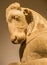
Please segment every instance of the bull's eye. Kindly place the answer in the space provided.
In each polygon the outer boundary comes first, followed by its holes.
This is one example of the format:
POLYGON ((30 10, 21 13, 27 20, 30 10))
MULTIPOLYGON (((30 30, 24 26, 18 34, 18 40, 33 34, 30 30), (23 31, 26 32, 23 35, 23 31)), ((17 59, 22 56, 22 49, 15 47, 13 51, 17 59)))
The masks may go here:
POLYGON ((15 16, 12 16, 12 19, 15 19, 15 16))
POLYGON ((13 19, 17 21, 20 21, 20 17, 12 16, 12 20, 13 19))

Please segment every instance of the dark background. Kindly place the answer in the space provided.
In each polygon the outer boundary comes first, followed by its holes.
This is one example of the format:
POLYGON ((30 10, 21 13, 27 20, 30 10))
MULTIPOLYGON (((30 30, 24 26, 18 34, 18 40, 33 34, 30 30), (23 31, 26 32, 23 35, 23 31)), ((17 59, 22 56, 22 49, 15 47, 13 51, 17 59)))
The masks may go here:
POLYGON ((19 61, 19 49, 20 45, 16 44, 18 45, 13 45, 10 40, 8 29, 5 16, 5 11, 9 4, 10 4, 14 2, 18 2, 22 5, 21 6, 25 7, 30 8, 36 11, 46 18, 47 20, 47 0, 0 0, 0 65, 7 65, 11 62, 15 62, 19 61))

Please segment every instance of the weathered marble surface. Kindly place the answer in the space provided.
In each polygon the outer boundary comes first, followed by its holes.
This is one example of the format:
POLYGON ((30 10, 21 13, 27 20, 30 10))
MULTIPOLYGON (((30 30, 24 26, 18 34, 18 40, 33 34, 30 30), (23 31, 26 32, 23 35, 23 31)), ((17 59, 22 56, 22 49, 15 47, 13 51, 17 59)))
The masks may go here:
POLYGON ((11 41, 15 44, 21 44, 21 46, 19 50, 20 62, 12 63, 8 64, 11 65, 47 65, 47 20, 38 13, 32 10, 33 9, 25 8, 21 7, 19 3, 14 3, 10 5, 9 5, 7 9, 6 10, 6 20, 8 24, 9 34, 10 32, 10 37, 11 41))

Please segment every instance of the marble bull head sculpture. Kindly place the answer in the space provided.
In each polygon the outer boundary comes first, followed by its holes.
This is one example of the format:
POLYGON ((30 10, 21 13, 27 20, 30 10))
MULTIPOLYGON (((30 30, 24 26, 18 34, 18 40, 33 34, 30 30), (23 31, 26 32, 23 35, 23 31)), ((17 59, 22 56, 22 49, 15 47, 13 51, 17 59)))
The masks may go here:
MULTIPOLYGON (((17 44, 25 42, 27 38, 27 33, 28 35, 30 34, 26 32, 29 32, 29 24, 32 22, 33 18, 32 14, 30 10, 27 9, 29 8, 22 8, 19 3, 13 3, 15 4, 11 4, 6 10, 6 19, 7 21, 10 34, 11 41, 15 44, 17 44)), ((34 24, 30 27, 33 28, 34 24)), ((34 23, 34 22, 33 21, 33 23, 34 23)))

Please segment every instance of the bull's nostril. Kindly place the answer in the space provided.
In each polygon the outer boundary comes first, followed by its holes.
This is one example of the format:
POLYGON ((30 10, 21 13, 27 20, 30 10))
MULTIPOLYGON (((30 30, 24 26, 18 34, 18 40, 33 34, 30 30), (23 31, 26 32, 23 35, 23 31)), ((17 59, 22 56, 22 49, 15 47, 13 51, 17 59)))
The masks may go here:
POLYGON ((16 35, 15 37, 15 41, 17 39, 16 35))

